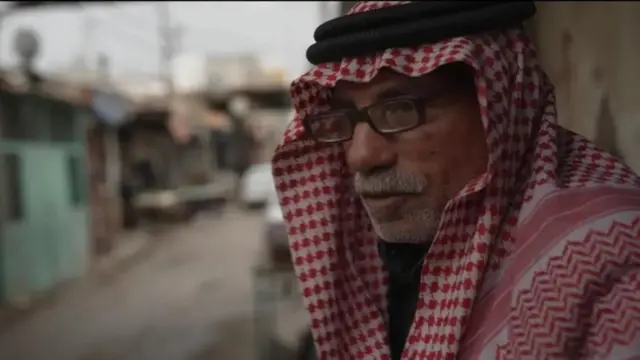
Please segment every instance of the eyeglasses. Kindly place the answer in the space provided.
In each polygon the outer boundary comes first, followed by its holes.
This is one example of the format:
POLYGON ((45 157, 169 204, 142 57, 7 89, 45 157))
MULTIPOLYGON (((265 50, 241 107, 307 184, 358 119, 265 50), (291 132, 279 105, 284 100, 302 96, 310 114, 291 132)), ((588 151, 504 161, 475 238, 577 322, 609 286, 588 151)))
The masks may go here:
POLYGON ((352 109, 331 111, 307 116, 303 121, 303 125, 307 134, 317 142, 328 143, 335 143, 351 140, 355 127, 359 122, 366 122, 373 130, 382 135, 394 134, 410 130, 424 123, 424 109, 428 99, 416 97, 399 97, 376 103, 361 109, 352 109))

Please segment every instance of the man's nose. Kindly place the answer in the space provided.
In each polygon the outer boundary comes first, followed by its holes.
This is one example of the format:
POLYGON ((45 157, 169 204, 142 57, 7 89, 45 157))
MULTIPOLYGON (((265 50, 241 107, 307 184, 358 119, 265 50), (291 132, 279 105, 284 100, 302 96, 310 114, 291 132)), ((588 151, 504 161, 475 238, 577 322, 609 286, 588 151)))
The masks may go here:
POLYGON ((376 132, 366 123, 358 123, 355 128, 352 140, 345 144, 346 160, 348 166, 351 172, 361 172, 365 173, 379 167, 385 167, 393 165, 396 159, 396 155, 394 149, 392 141, 376 132))

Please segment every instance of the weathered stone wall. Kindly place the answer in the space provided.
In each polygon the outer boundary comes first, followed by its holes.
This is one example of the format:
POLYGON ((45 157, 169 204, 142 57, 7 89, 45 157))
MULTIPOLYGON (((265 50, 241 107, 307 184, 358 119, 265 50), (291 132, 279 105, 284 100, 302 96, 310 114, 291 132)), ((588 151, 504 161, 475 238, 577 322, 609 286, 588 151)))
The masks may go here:
POLYGON ((538 12, 530 28, 537 45, 541 62, 555 85, 558 103, 559 119, 563 125, 596 141, 600 146, 623 157, 626 162, 636 170, 640 171, 640 80, 640 9, 640 2, 537 2, 538 12))

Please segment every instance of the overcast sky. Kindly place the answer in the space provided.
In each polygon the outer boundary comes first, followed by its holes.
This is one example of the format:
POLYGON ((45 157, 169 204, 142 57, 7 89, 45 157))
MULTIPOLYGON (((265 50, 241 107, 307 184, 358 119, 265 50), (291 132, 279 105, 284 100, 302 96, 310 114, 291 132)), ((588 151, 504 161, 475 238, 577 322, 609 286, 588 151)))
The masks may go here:
MULTIPOLYGON (((119 5, 86 5, 81 8, 42 10, 14 14, 7 18, 0 33, 0 60, 3 66, 15 64, 17 60, 13 46, 13 35, 18 28, 34 28, 40 35, 42 47, 37 65, 40 69, 47 70, 66 68, 83 53, 88 54, 95 61, 95 54, 102 51, 109 56, 113 73, 142 73, 157 74, 159 65, 158 2, 120 2, 119 5), (94 24, 93 29, 86 26, 88 18, 94 24)), ((320 21, 321 13, 319 2, 170 2, 172 22, 184 28, 181 48, 185 53, 218 54, 228 54, 242 52, 256 52, 273 64, 283 66, 294 75, 302 71, 307 65, 304 54, 306 49, 312 42, 312 33, 320 21)))

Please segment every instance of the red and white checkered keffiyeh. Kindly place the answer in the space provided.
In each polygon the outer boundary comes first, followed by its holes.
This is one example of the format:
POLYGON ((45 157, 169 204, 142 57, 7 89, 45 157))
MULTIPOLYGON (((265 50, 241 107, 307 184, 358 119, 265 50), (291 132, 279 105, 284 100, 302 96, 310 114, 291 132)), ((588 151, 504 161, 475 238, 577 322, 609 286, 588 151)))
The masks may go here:
MULTIPOLYGON (((317 66, 293 82, 291 90, 296 114, 273 158, 274 176, 287 227, 294 265, 309 316, 310 325, 320 359, 389 359, 385 318, 386 275, 376 247, 377 240, 366 213, 353 187, 341 144, 316 144, 305 136, 301 121, 305 115, 325 108, 329 91, 338 81, 369 82, 383 66, 416 78, 442 65, 460 60, 475 68, 477 93, 489 152, 489 171, 478 181, 465 187, 446 207, 434 243, 425 258, 416 313, 402 359, 630 359, 640 355, 640 210, 640 180, 629 168, 582 137, 557 125, 553 87, 538 64, 533 45, 519 29, 506 32, 460 37, 420 47, 390 49, 374 56, 353 58, 317 66)), ((350 12, 355 13, 401 2, 359 2, 350 12)))

